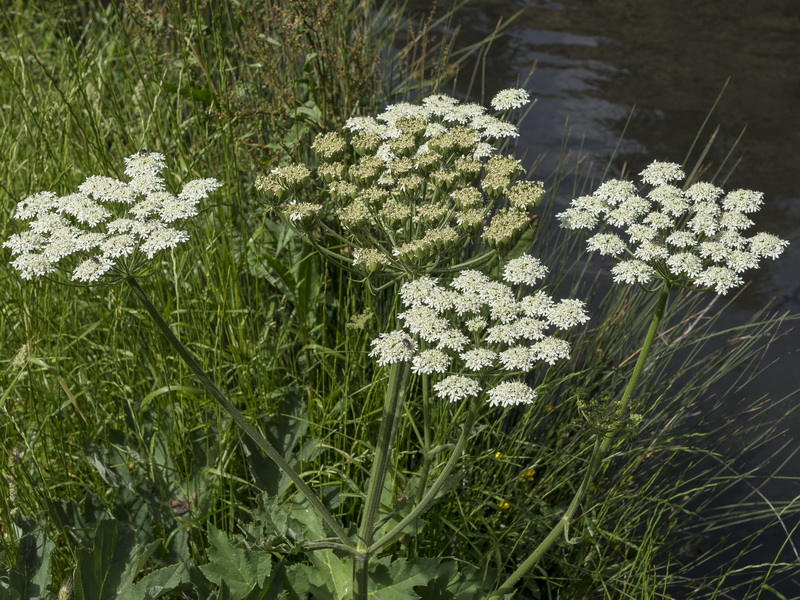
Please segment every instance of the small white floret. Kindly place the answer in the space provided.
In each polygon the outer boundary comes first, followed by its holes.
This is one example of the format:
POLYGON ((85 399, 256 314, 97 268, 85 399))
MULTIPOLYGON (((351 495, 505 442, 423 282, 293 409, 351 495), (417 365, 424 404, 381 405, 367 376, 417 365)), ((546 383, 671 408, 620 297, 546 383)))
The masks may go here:
POLYGON ((98 280, 113 267, 114 262, 104 257, 91 257, 78 265, 73 272, 71 280, 85 282, 93 282, 98 280))
POLYGON ((491 102, 491 106, 496 110, 501 111, 516 109, 522 107, 530 102, 530 96, 526 90, 518 88, 503 89, 495 95, 491 102))
POLYGON ((457 375, 451 375, 440 382, 434 385, 434 390, 437 396, 448 400, 454 402, 470 397, 475 397, 480 393, 481 388, 477 381, 465 376, 457 375))
POLYGON ((522 404, 531 404, 536 396, 536 392, 523 382, 504 382, 487 391, 489 406, 502 406, 507 407, 522 404))

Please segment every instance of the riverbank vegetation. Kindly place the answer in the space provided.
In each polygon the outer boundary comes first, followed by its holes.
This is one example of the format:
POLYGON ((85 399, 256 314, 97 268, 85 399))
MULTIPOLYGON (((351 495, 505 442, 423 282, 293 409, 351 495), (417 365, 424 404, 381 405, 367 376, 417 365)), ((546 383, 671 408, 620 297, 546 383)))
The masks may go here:
MULTIPOLYGON (((794 317, 764 311, 745 324, 722 317, 744 270, 781 253, 781 240, 739 243, 741 268, 727 278, 673 265, 653 247, 629 249, 643 265, 613 266, 617 256, 595 236, 591 253, 578 231, 593 218, 639 227, 630 243, 643 243, 643 224, 613 213, 601 185, 627 189, 625 200, 661 202, 657 212, 666 220, 669 202, 721 202, 714 227, 695 221, 695 241, 740 231, 760 199, 709 185, 703 151, 682 167, 662 163, 601 182, 565 144, 558 170, 541 174, 513 157, 516 126, 533 100, 522 87, 490 98, 453 98, 453 80, 479 78, 480 57, 505 27, 463 51, 451 46, 458 11, 410 18, 399 6, 357 0, 237 2, 16 3, 3 17, 0 44, 0 178, 5 245, 0 288, 0 463, 4 480, 0 502, 0 598, 420 598, 429 599, 528 598, 779 598, 797 567, 798 505, 778 491, 787 487, 774 456, 792 457, 780 420, 794 410, 792 398, 756 398, 752 382, 769 370, 771 342, 789 332, 794 317), (33 262, 56 243, 44 216, 102 228, 128 209, 134 215, 81 246, 70 232, 71 254, 33 262), (107 216, 85 216, 89 201, 114 203, 107 216), (566 215, 553 207, 558 196, 585 200, 566 215), (131 236, 110 250, 91 256, 114 232, 131 236), (57 203, 78 190, 84 205, 66 210, 57 203), (61 273, 67 260, 85 258, 61 273)), ((702 248, 700 257, 718 269, 732 248, 702 248)))

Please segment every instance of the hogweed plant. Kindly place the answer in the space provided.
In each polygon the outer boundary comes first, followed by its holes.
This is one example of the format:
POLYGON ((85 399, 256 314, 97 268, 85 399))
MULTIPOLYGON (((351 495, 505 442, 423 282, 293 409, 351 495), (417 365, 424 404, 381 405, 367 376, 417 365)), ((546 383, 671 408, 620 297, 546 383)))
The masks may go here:
POLYGON ((490 598, 494 600, 511 591, 518 580, 532 569, 562 534, 569 540, 569 527, 616 434, 625 426, 642 418, 630 413, 632 397, 665 311, 672 286, 724 294, 744 283, 740 275, 743 271, 757 267, 762 258, 777 258, 789 243, 769 233, 757 233, 747 238, 742 232, 754 224, 747 215, 757 211, 763 203, 763 193, 741 189, 727 192, 709 182, 696 182, 684 189, 676 186, 687 177, 679 164, 655 161, 643 170, 640 175, 646 195, 631 181, 611 180, 601 184, 593 194, 574 199, 568 209, 557 216, 564 228, 589 232, 602 229, 588 238, 587 249, 614 258, 618 264, 611 270, 616 284, 636 284, 648 291, 659 294, 637 361, 621 397, 607 408, 593 406, 591 401, 585 404, 587 418, 596 418, 594 425, 597 432, 591 457, 582 482, 565 513, 542 542, 490 598))
POLYGON ((353 117, 346 122, 342 131, 319 134, 312 145, 320 164, 313 168, 300 164, 279 167, 258 178, 255 187, 264 193, 268 206, 299 232, 323 254, 340 266, 364 275, 407 281, 417 275, 455 273, 461 269, 485 267, 498 253, 513 246, 532 223, 531 211, 540 203, 545 192, 542 183, 517 179, 523 171, 517 158, 499 152, 506 141, 519 135, 517 127, 503 118, 529 103, 529 94, 520 88, 501 91, 491 103, 498 115, 490 114, 484 106, 461 102, 444 94, 427 97, 419 104, 401 103, 390 105, 376 117, 353 117))
POLYGON ((11 264, 25 279, 69 273, 72 281, 96 284, 128 283, 164 336, 210 394, 230 415, 237 424, 293 481, 345 545, 351 543, 345 532, 313 492, 259 431, 255 429, 220 391, 177 337, 148 298, 137 280, 150 272, 153 258, 159 253, 189 239, 188 232, 171 226, 197 214, 198 203, 221 185, 215 178, 188 181, 176 196, 166 190, 166 182, 160 174, 166 166, 165 158, 161 153, 142 151, 125 159, 128 182, 104 176, 92 176, 79 186, 78 192, 61 197, 52 192, 41 192, 28 197, 18 203, 14 217, 28 222, 28 230, 10 236, 4 244, 16 257, 11 264))
POLYGON ((483 399, 488 405, 504 407, 533 404, 537 392, 524 382, 524 375, 543 363, 552 364, 569 358, 570 343, 547 333, 549 329, 564 330, 588 321, 582 301, 569 299, 557 302, 542 290, 533 292, 533 288, 548 270, 534 257, 525 255, 507 262, 503 272, 503 281, 496 281, 478 271, 464 270, 444 287, 431 277, 424 277, 402 284, 400 295, 405 310, 396 316, 403 324, 401 328, 381 335, 373 341, 371 354, 379 365, 392 365, 389 386, 359 534, 359 548, 364 554, 363 560, 356 561, 354 574, 355 598, 366 598, 370 556, 392 541, 429 506, 448 479, 463 451, 477 414, 478 400, 483 399), (392 443, 402 409, 405 383, 412 372, 423 379, 424 446, 417 505, 392 530, 373 543, 378 504, 384 485, 392 443), (431 382, 436 397, 451 403, 465 403, 469 406, 461 434, 446 465, 436 480, 426 489, 431 456, 428 390, 431 382))
MULTIPOLYGON (((548 328, 566 329, 587 319, 582 302, 571 300, 556 302, 543 291, 525 295, 522 289, 531 287, 546 274, 546 268, 533 257, 525 256, 509 261, 504 271, 505 284, 473 270, 463 270, 450 284, 450 289, 440 288, 434 279, 426 277, 404 284, 400 296, 407 310, 399 315, 405 327, 374 339, 372 355, 379 365, 392 365, 381 431, 365 501, 365 509, 357 538, 353 539, 291 466, 224 396, 174 334, 136 280, 148 273, 154 255, 189 239, 188 232, 170 226, 196 215, 198 202, 221 185, 214 178, 187 182, 176 197, 169 192, 160 173, 166 165, 162 154, 141 152, 126 159, 127 182, 100 176, 88 177, 76 193, 61 197, 51 192, 41 192, 20 201, 14 217, 28 222, 28 230, 11 236, 4 244, 16 257, 11 263, 25 279, 67 272, 73 281, 106 284, 124 281, 130 286, 160 330, 208 392, 231 416, 237 424, 292 480, 337 536, 338 542, 320 540, 317 548, 338 548, 354 556, 354 593, 356 598, 367 598, 369 558, 395 539, 429 507, 453 471, 465 447, 477 413, 477 403, 470 408, 461 435, 447 464, 432 485, 421 482, 419 502, 402 521, 379 539, 373 542, 380 501, 409 374, 442 379, 433 386, 436 395, 451 402, 471 401, 483 396, 491 407, 532 403, 536 393, 519 377, 542 362, 551 364, 569 357, 569 342, 547 335, 548 328)), ((430 464, 426 456, 425 478, 430 464)))

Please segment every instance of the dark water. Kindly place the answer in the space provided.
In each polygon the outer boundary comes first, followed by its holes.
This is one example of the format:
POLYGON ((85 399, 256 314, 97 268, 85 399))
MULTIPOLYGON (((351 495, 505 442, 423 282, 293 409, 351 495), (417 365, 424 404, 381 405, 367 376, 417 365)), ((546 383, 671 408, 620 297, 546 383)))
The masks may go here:
MULTIPOLYGON (((492 45, 486 60, 483 82, 471 90, 471 99, 488 101, 497 90, 519 85, 536 61, 536 70, 526 87, 539 99, 523 124, 517 153, 525 152, 528 160, 544 154, 538 175, 543 176, 552 171, 568 127, 573 151, 582 150, 599 177, 612 155, 634 105, 635 111, 610 172, 617 177, 623 164, 634 174, 654 159, 683 163, 690 146, 721 90, 726 89, 704 132, 702 142, 719 126, 716 143, 706 159, 713 174, 744 129, 744 133, 730 158, 739 164, 724 186, 726 190, 742 187, 765 192, 766 204, 756 218, 756 229, 772 232, 792 243, 779 260, 765 262, 761 268, 744 274, 751 283, 725 315, 725 326, 740 324, 768 304, 778 312, 800 313, 800 0, 695 0, 643 1, 628 0, 506 1, 474 0, 459 12, 457 49, 486 37, 500 19, 506 20, 520 10, 524 11, 492 45)), ((771 345, 765 359, 776 363, 746 391, 752 397, 789 398, 794 405, 800 398, 800 337, 793 331, 771 345)), ((793 456, 800 434, 800 418, 793 416, 782 422, 786 432, 780 439, 790 444, 772 460, 772 470, 797 478, 770 487, 774 501, 800 500, 800 460, 793 456)), ((785 534, 774 532, 762 537, 764 561, 773 559, 785 534)), ((800 574, 781 591, 790 598, 800 598, 800 574)), ((430 3, 411 2, 408 14, 430 10, 430 3)), ((469 75, 461 75, 457 91, 465 94, 469 75)), ((764 457, 742 457, 742 469, 764 457)), ((557 202, 566 204, 571 198, 562 196, 557 202)), ((800 547, 800 532, 792 538, 800 547)))

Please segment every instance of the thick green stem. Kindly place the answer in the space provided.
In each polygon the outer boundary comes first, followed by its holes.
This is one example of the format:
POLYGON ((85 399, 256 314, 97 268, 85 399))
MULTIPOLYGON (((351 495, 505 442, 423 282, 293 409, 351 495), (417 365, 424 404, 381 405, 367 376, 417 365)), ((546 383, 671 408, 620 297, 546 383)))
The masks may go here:
MULTIPOLYGON (((567 510, 559 521, 531 554, 487 600, 499 600, 503 595, 511 592, 515 584, 536 565, 562 534, 567 531, 596 472, 599 468, 619 426, 596 438, 591 458, 583 479, 567 510)), ((630 378, 616 411, 617 422, 621 423, 625 414, 661 322, 669 295, 670 285, 664 282, 647 334, 630 378)))
POLYGON ((495 600, 512 591, 513 585, 535 566, 538 562, 556 541, 568 528, 590 483, 591 476, 601 461, 602 456, 600 449, 602 443, 600 437, 597 437, 595 443, 589 466, 585 472, 582 482, 565 513, 540 544, 514 572, 489 598, 495 600))
POLYGON ((327 509, 294 469, 290 466, 276 449, 251 425, 231 402, 227 399, 206 374, 188 350, 173 333, 156 308, 133 277, 127 277, 126 281, 139 299, 163 335, 203 386, 234 421, 256 444, 263 451, 276 463, 279 468, 287 474, 301 492, 331 528, 344 545, 351 548, 356 546, 333 515, 327 509))
POLYGON ((456 466, 465 448, 478 413, 478 403, 473 403, 465 421, 462 432, 456 444, 448 461, 440 474, 419 502, 406 517, 405 517, 387 533, 372 544, 367 551, 372 554, 390 543, 403 533, 404 528, 427 510, 430 505, 436 498, 440 490, 447 481, 453 470, 456 466))
POLYGON ((354 583, 354 600, 366 600, 368 591, 368 576, 370 553, 368 549, 371 545, 381 497, 385 486, 395 436, 402 411, 404 395, 410 377, 411 367, 410 362, 400 362, 392 365, 385 397, 380 430, 367 489, 357 545, 361 558, 354 561, 353 579, 354 583))
POLYGON ((422 397, 423 409, 423 446, 422 450, 423 458, 423 463, 419 478, 419 484, 416 496, 416 502, 419 503, 424 495, 432 459, 430 451, 431 447, 430 399, 429 394, 429 378, 425 375, 422 379, 423 391, 422 397))
MULTIPOLYGON (((617 410, 617 416, 622 416, 626 412, 635 388, 644 366, 652 344, 658 331, 661 322, 668 298, 670 289, 670 284, 664 282, 651 322, 638 359, 635 365, 630 379, 617 410)), ((605 453, 609 447, 616 432, 616 429, 606 434, 600 449, 601 454, 605 453)))

